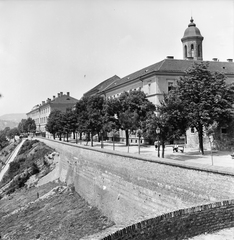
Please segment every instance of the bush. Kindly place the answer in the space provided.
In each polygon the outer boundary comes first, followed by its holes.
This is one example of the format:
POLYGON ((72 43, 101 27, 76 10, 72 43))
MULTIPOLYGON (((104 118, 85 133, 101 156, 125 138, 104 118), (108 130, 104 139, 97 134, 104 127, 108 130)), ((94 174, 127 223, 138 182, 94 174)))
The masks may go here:
POLYGON ((40 171, 36 163, 34 161, 32 164, 32 175, 39 173, 40 171))
POLYGON ((8 174, 9 176, 14 177, 20 168, 20 164, 21 163, 17 162, 13 161, 15 162, 11 162, 9 167, 8 174))

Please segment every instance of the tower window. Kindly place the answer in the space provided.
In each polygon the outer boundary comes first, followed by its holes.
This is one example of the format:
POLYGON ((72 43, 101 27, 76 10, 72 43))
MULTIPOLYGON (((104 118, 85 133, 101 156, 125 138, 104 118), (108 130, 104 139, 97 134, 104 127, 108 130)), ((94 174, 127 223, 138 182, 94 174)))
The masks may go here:
POLYGON ((195 45, 191 44, 191 56, 194 57, 194 46, 195 45))
POLYGON ((201 48, 199 44, 198 47, 198 57, 201 57, 201 48))
POLYGON ((184 48, 185 54, 185 58, 187 58, 187 48, 186 44, 184 48))

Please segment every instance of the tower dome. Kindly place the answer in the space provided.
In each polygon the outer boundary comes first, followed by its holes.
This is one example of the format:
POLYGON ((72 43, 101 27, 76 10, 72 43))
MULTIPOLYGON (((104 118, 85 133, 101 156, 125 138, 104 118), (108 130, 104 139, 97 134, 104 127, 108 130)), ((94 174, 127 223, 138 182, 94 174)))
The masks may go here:
POLYGON ((201 60, 203 59, 202 54, 202 43, 203 39, 204 39, 199 30, 194 22, 193 18, 191 18, 190 22, 187 29, 185 30, 183 38, 181 40, 183 44, 184 59, 188 59, 201 60))

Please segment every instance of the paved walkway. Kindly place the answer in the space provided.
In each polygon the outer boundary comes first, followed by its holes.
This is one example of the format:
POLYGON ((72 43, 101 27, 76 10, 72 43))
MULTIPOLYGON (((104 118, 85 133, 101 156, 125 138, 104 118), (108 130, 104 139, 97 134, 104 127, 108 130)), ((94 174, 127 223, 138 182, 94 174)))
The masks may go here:
MULTIPOLYGON (((173 145, 168 145, 165 149, 165 158, 172 159, 179 161, 189 162, 193 163, 211 165, 223 167, 234 168, 234 160, 231 156, 232 152, 228 151, 219 151, 213 152, 211 155, 211 151, 207 150, 206 150, 204 155, 203 155, 196 149, 185 148, 184 153, 178 152, 173 153, 172 146, 173 145)), ((124 152, 128 153, 127 152, 135 154, 139 154, 139 150, 137 145, 133 145, 129 146, 129 148, 123 144, 118 143, 114 143, 116 144, 110 143, 104 142, 104 149, 108 149, 113 150, 113 148, 117 151, 124 152)), ((147 156, 149 156, 157 158, 158 154, 158 151, 156 151, 154 146, 150 146, 149 145, 145 146, 141 146, 140 149, 140 155, 147 156)), ((101 148, 101 144, 96 142, 94 142, 94 147, 97 148, 101 148)), ((85 141, 81 142, 83 143, 79 142, 78 145, 86 145, 85 141)), ((89 141, 88 146, 90 146, 90 142, 89 141)))
POLYGON ((1 169, 0 174, 0 181, 1 181, 4 175, 7 171, 11 162, 14 161, 15 158, 19 151, 25 140, 24 138, 21 143, 16 147, 7 161, 5 166, 1 169))

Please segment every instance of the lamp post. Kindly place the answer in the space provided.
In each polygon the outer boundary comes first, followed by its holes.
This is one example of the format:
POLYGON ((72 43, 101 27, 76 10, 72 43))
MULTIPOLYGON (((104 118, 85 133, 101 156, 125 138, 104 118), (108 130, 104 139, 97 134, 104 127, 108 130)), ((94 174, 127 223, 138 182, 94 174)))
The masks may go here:
POLYGON ((211 160, 213 166, 213 153, 212 148, 213 136, 211 133, 208 137, 209 139, 211 151, 211 160))
POLYGON ((113 150, 115 150, 115 138, 114 140, 115 134, 115 130, 113 128, 112 132, 113 142, 113 150))
POLYGON ((158 126, 156 129, 156 132, 158 140, 158 157, 160 157, 160 146, 159 143, 160 145, 159 139, 160 129, 158 126))
POLYGON ((100 130, 101 136, 101 148, 105 147, 103 145, 103 130, 102 129, 100 130))

